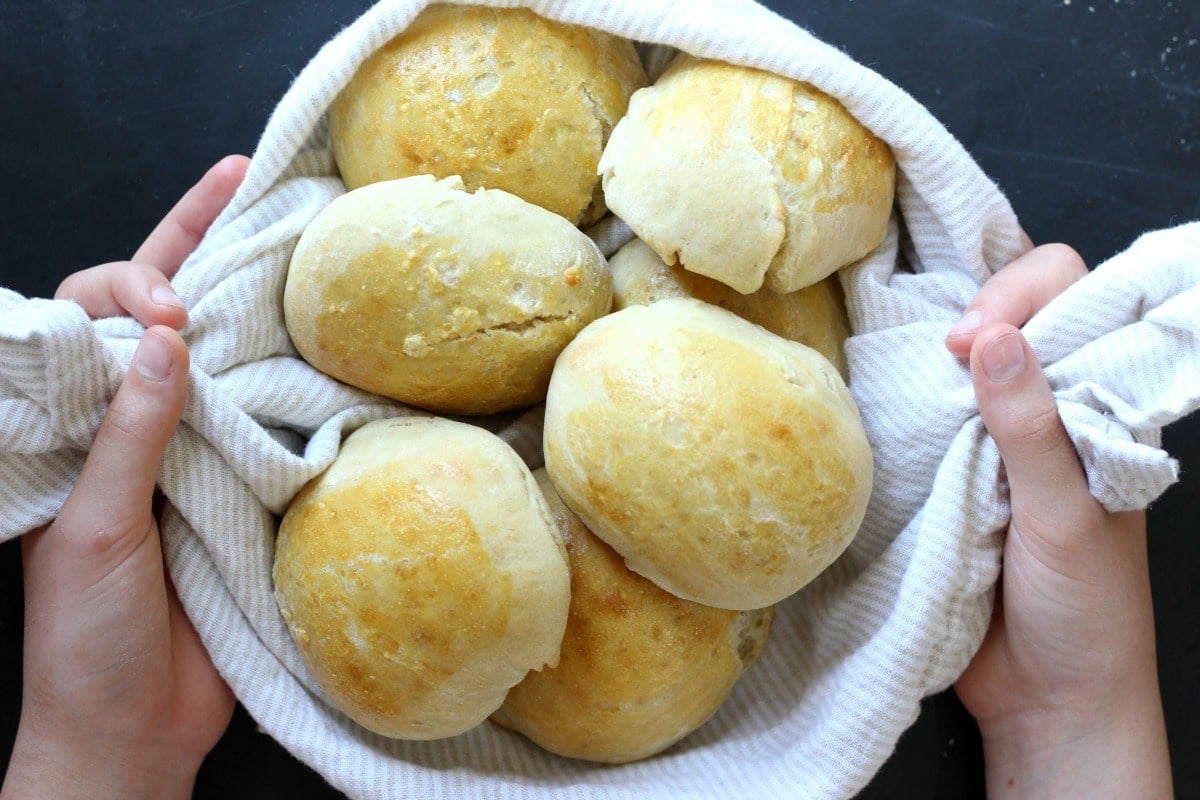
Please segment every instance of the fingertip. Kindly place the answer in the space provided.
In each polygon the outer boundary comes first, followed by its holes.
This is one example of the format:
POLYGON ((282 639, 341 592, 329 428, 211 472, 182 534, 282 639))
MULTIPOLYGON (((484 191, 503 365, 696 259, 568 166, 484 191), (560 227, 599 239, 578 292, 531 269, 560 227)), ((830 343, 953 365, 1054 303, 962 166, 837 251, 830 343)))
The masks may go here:
POLYGON ((1064 277, 1067 284, 1074 283, 1087 275, 1089 271, 1084 260, 1077 250, 1067 244, 1060 242, 1052 242, 1033 248, 1049 264, 1053 264, 1064 277))
POLYGON ((133 262, 128 262, 115 271, 111 279, 111 291, 119 306, 146 328, 161 325, 178 330, 187 325, 188 313, 186 306, 178 296, 167 277, 152 265, 133 262))
POLYGON ((147 308, 147 318, 138 321, 148 327, 162 325, 177 330, 182 330, 188 322, 188 310, 169 283, 164 282, 153 287, 150 291, 149 296, 150 304, 147 308))
POLYGON ((964 359, 969 357, 974 335, 963 335, 952 332, 945 337, 944 344, 949 352, 957 358, 964 359))
POLYGON ((944 342, 948 350, 954 355, 961 358, 969 357, 974 342, 984 321, 984 316, 982 310, 969 307, 946 335, 944 342))
POLYGON ((221 158, 214 166, 214 168, 221 169, 233 169, 241 171, 245 170, 251 162, 251 159, 243 154, 235 153, 231 153, 221 158))
POLYGON ((1009 323, 996 323, 980 331, 976 338, 971 350, 973 373, 978 373, 983 379, 992 384, 1005 384, 1013 382, 1023 374, 1029 361, 1028 345, 1021 333, 1009 323))
POLYGON ((242 182, 251 162, 248 157, 238 154, 232 154, 224 157, 208 170, 208 175, 231 195, 242 182))
POLYGON ((177 331, 166 325, 157 325, 148 329, 143 336, 134 354, 133 365, 142 378, 153 383, 163 383, 187 370, 187 349, 177 331))
POLYGON ((1033 405, 1045 405, 1039 393, 1029 391, 1025 381, 1020 380, 1031 364, 1026 352, 1027 344, 1017 328, 1006 322, 996 322, 984 326, 975 338, 970 351, 969 362, 978 407, 989 432, 998 442, 1009 438, 1009 433, 1033 405))
POLYGON ((147 332, 152 332, 166 341, 173 352, 175 361, 186 369, 189 365, 189 353, 186 342, 178 330, 166 325, 154 325, 149 328, 147 332))

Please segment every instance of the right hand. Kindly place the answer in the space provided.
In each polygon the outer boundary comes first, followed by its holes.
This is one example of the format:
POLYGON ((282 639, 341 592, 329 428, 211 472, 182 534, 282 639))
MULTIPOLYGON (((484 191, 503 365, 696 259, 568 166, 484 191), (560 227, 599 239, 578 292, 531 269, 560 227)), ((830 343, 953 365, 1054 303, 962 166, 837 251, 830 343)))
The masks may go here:
POLYGON ((1067 247, 1052 245, 1030 251, 993 277, 969 306, 962 325, 947 337, 947 348, 969 359, 979 411, 1000 452, 1009 484, 1012 515, 1004 545, 1001 585, 991 626, 979 651, 955 686, 959 697, 979 725, 983 740, 989 797, 1170 798, 1171 776, 1157 675, 1144 512, 1109 514, 1090 494, 1086 475, 1060 418, 1049 384, 1026 340, 1017 329, 1058 293, 1087 273, 1080 257, 1067 247))

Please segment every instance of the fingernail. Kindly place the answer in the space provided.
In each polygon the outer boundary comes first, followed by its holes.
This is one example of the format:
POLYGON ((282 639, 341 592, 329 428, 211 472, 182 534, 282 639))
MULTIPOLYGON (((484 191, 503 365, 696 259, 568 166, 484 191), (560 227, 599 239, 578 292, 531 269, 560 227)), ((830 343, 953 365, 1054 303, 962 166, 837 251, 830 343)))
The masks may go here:
POLYGON ((157 382, 161 382, 169 376, 172 366, 172 355, 169 347, 158 335, 148 334, 143 336, 134 356, 134 362, 139 373, 146 379, 157 382))
POLYGON ((183 308, 184 304, 174 291, 168 286, 164 286, 160 285, 153 288, 150 295, 152 301, 157 304, 183 308))
POLYGON ((949 333, 950 336, 956 336, 976 332, 981 327, 983 320, 983 316, 981 311, 977 309, 973 309, 963 314, 956 324, 952 328, 949 333))
POLYGON ((1019 335, 1010 333, 1002 336, 989 344, 982 354, 982 365, 985 373, 990 380, 995 383, 1002 383, 1010 381, 1017 377, 1023 371, 1025 364, 1025 350, 1019 335))

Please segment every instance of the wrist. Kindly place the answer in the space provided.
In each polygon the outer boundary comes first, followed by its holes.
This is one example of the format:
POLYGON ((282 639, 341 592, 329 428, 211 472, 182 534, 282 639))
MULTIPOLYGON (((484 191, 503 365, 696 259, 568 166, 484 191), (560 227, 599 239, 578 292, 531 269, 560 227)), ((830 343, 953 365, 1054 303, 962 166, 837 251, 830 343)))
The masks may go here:
POLYGON ((7 772, 0 787, 0 800, 43 800, 47 798, 106 800, 150 798, 166 800, 190 797, 199 765, 162 752, 160 744, 147 742, 142 746, 132 741, 107 741, 83 740, 71 735, 53 737, 31 732, 23 722, 17 734, 7 772))
POLYGON ((1119 704, 1107 708, 1098 703, 1075 707, 1032 710, 1003 717, 980 726, 987 779, 987 796, 992 800, 1003 798, 1057 798, 1062 797, 1117 798, 1169 798, 1173 796, 1168 750, 1161 704, 1156 687, 1153 697, 1124 697, 1119 704))

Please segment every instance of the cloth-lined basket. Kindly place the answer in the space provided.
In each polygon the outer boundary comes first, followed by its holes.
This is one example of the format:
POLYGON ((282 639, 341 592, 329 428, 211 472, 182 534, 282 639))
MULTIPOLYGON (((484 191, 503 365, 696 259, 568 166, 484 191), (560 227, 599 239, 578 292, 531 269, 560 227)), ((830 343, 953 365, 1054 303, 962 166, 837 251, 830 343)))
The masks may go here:
MULTIPOLYGON (((275 607, 270 576, 276 519, 293 495, 332 461, 342 437, 365 422, 412 411, 332 381, 299 360, 283 326, 281 294, 291 249, 307 223, 343 190, 330 154, 324 111, 361 61, 407 26, 426 4, 421 0, 384 0, 322 48, 282 98, 261 139, 244 185, 174 281, 192 319, 184 333, 192 352, 189 406, 162 466, 165 553, 180 598, 222 674, 263 729, 350 797, 611 798, 849 797, 868 782, 917 715, 921 698, 948 687, 967 664, 987 628, 1008 507, 1002 464, 978 417, 968 372, 942 345, 944 335, 986 278, 1020 252, 1019 226, 1007 201, 954 138, 915 100, 880 76, 750 0, 530 0, 521 4, 548 18, 600 28, 633 40, 756 67, 815 84, 891 145, 898 164, 896 208, 886 240, 870 256, 841 273, 855 334, 847 344, 852 386, 876 457, 875 489, 863 528, 845 555, 815 582, 779 606, 768 648, 713 719, 664 755, 616 768, 556 758, 490 723, 452 740, 398 743, 367 732, 328 705, 300 658, 275 607)), ((1200 406, 1200 223, 1147 235, 1051 303, 1024 328, 1049 377, 1096 496, 1111 510, 1143 508, 1177 478, 1177 464, 1160 449, 1160 428, 1200 406)), ((130 319, 89 320, 77 306, 0 292, 0 538, 10 538, 52 519, 68 493, 142 330, 130 319)), ((487 420, 531 465, 540 463, 540 414, 487 420)), ((608 255, 629 231, 610 221, 593 232, 608 255)))

